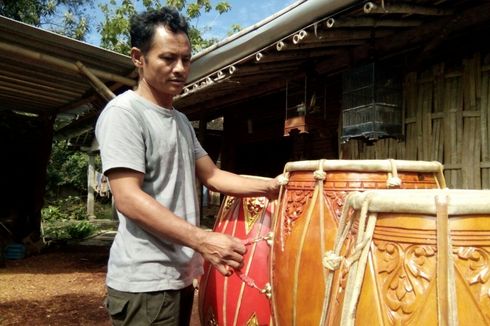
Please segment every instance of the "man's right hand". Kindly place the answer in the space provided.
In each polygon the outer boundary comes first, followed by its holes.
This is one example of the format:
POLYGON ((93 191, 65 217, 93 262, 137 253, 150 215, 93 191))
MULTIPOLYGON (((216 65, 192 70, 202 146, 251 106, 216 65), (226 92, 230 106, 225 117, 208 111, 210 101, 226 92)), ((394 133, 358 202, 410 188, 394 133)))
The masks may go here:
POLYGON ((233 273, 231 269, 239 269, 243 263, 243 256, 246 252, 246 248, 239 239, 226 234, 214 232, 202 231, 205 233, 201 235, 200 244, 197 249, 205 259, 211 263, 219 272, 225 276, 229 276, 233 273))

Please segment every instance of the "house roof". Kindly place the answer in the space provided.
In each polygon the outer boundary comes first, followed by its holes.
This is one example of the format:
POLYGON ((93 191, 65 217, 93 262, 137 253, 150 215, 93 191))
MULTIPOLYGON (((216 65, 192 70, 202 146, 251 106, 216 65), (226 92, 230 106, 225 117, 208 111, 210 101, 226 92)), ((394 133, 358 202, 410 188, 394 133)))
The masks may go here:
POLYGON ((49 115, 64 114, 79 115, 99 110, 104 101, 98 94, 86 75, 81 71, 85 68, 114 91, 123 85, 128 86, 136 84, 133 71, 134 67, 129 57, 97 47, 16 21, 0 15, 0 110, 6 110, 41 115, 49 115))
POLYGON ((307 70, 324 75, 335 74, 364 61, 372 59, 373 53, 380 58, 402 52, 411 51, 416 54, 411 64, 416 65, 434 54, 444 42, 465 34, 485 36, 490 28, 490 5, 488 1, 468 0, 408 0, 403 2, 378 0, 368 1, 309 0, 296 2, 282 11, 235 35, 228 38, 196 55, 193 61, 188 85, 174 103, 177 108, 186 113, 191 120, 216 117, 235 104, 248 99, 278 92, 286 88, 286 81, 304 76, 307 70))
MULTIPOLYGON (((370 1, 348 0, 303 0, 292 4, 283 10, 195 55, 192 60, 191 74, 183 93, 176 98, 174 105, 192 120, 215 118, 235 104, 249 99, 283 91, 287 81, 304 76, 307 70, 320 74, 336 74, 360 62, 370 59, 373 53, 381 57, 415 49, 411 64, 415 65, 435 52, 445 41, 466 35, 487 35, 490 28, 490 2, 483 0, 408 0, 404 2, 379 0, 370 1)), ((0 19, 0 109, 9 109, 39 114, 84 113, 82 117, 63 130, 62 135, 71 136, 91 132, 97 115, 105 103, 75 64, 79 61, 114 91, 134 84, 134 68, 129 57, 93 46, 2 17, 0 19)))

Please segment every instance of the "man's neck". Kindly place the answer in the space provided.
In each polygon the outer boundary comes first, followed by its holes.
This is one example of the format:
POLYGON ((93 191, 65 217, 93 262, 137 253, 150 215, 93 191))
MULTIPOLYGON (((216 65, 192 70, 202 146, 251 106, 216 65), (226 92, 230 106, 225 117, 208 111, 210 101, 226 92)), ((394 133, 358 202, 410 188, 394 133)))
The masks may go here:
POLYGON ((164 108, 169 109, 173 109, 173 96, 168 94, 163 94, 158 92, 153 88, 148 85, 145 81, 140 81, 136 90, 135 91, 138 95, 155 104, 164 108))

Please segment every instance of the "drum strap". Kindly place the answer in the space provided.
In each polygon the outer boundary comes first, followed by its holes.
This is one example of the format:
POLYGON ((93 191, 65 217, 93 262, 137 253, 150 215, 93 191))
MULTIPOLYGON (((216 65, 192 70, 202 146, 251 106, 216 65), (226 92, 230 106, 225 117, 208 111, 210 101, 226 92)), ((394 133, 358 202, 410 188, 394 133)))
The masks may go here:
POLYGON ((284 234, 283 228, 285 216, 285 212, 287 204, 287 198, 283 194, 285 191, 285 187, 289 182, 289 173, 284 170, 283 174, 277 179, 280 185, 279 196, 279 200, 283 197, 282 202, 278 202, 279 208, 278 210, 277 208, 273 217, 273 229, 276 230, 276 223, 280 223, 281 227, 279 229, 281 234, 277 235, 273 235, 274 237, 279 236, 279 240, 281 245, 281 251, 284 251, 284 234))
POLYGON ((345 295, 345 303, 342 310, 341 325, 344 326, 351 326, 355 325, 356 309, 362 285, 369 252, 377 219, 377 213, 370 213, 367 219, 367 225, 365 224, 366 214, 365 211, 364 216, 361 214, 359 225, 359 231, 357 241, 357 245, 365 243, 362 249, 359 260, 354 262, 350 268, 348 278, 345 295))
POLYGON ((458 325, 458 318, 457 313, 455 281, 453 257, 451 251, 452 248, 449 228, 448 213, 448 198, 447 194, 440 194, 435 197, 437 228, 437 263, 436 267, 437 299, 439 325, 444 326, 453 326, 458 325))
MULTIPOLYGON (((330 271, 327 276, 326 285, 325 297, 327 300, 325 309, 328 313, 331 292, 332 290, 332 284, 335 270, 339 269, 343 262, 345 264, 345 259, 339 254, 342 248, 349 232, 352 222, 352 214, 349 214, 350 212, 349 198, 359 193, 357 192, 353 192, 347 195, 339 223, 338 231, 335 239, 333 251, 327 251, 324 255, 322 261, 324 267, 330 271)), ((322 316, 322 325, 325 324, 325 320, 326 316, 322 316)))
POLYGON ((369 213, 369 195, 364 199, 359 217, 359 225, 355 247, 349 253, 347 258, 340 256, 340 252, 344 244, 353 219, 356 214, 352 214, 349 205, 350 202, 349 197, 356 196, 352 192, 346 199, 346 203, 342 214, 334 247, 334 252, 330 251, 325 253, 323 260, 323 264, 325 268, 330 270, 327 280, 327 285, 326 297, 329 298, 331 291, 333 272, 341 266, 349 270, 347 283, 344 296, 344 304, 342 309, 341 326, 350 326, 355 324, 355 312, 362 284, 368 256, 376 223, 377 217, 377 213, 369 213))

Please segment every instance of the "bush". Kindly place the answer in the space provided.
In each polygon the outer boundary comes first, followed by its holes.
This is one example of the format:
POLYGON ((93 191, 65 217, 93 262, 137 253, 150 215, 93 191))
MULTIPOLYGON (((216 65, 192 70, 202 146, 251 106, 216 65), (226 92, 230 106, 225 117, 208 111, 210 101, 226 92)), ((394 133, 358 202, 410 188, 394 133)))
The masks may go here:
POLYGON ((57 240, 82 239, 87 237, 94 233, 97 229, 96 225, 91 224, 87 219, 86 209, 85 204, 81 201, 79 197, 70 196, 56 201, 42 209, 41 213, 43 225, 43 232, 45 237, 50 239, 57 240))
POLYGON ((97 228, 96 226, 85 220, 86 221, 80 221, 73 223, 69 223, 67 226, 67 232, 71 239, 83 239, 89 236, 95 232, 97 228))

